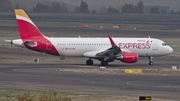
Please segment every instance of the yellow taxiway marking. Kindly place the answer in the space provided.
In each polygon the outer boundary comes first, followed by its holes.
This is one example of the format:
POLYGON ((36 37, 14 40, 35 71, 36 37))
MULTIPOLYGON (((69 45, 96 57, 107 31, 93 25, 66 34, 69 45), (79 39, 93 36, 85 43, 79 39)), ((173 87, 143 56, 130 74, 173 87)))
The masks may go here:
POLYGON ((142 73, 142 69, 125 69, 125 73, 142 73))

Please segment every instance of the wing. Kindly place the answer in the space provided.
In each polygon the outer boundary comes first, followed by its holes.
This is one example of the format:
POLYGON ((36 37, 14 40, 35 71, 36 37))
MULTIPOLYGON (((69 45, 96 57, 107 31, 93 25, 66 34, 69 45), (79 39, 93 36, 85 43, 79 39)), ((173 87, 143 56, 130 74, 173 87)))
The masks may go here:
POLYGON ((122 57, 121 56, 122 50, 119 48, 113 40, 111 36, 109 34, 108 36, 109 40, 111 44, 111 47, 105 50, 97 51, 93 51, 84 53, 83 56, 94 58, 104 58, 105 61, 110 58, 114 58, 114 59, 122 57))
POLYGON ((116 57, 116 56, 121 54, 122 51, 121 50, 115 43, 110 35, 108 35, 109 41, 110 39, 111 47, 108 49, 103 51, 96 54, 96 56, 99 56, 104 57, 102 56, 109 57, 116 57))

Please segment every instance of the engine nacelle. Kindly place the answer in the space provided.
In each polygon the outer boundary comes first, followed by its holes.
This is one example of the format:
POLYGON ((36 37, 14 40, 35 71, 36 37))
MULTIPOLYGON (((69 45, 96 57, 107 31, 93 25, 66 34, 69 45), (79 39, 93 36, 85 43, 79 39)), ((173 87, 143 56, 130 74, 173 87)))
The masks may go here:
POLYGON ((122 57, 123 56, 121 60, 122 62, 129 63, 136 63, 138 60, 138 54, 134 52, 125 52, 127 53, 122 53, 122 57))

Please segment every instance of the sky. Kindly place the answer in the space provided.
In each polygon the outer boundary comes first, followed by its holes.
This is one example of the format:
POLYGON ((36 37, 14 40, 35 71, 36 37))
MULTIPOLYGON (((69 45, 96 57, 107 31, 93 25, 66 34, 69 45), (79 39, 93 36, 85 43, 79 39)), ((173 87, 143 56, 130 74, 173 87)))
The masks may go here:
MULTIPOLYGON (((90 9, 94 9, 93 8, 97 9, 98 7, 100 8, 104 6, 112 6, 117 7, 125 4, 126 3, 131 3, 135 4, 140 1, 140 0, 58 0, 69 4, 70 4, 74 5, 79 6, 81 1, 83 1, 87 2, 87 5, 88 3, 90 9)), ((180 0, 141 0, 144 4, 144 5, 148 5, 153 6, 155 5, 158 6, 156 5, 161 6, 169 6, 171 10, 172 9, 179 10, 180 8, 180 0)))

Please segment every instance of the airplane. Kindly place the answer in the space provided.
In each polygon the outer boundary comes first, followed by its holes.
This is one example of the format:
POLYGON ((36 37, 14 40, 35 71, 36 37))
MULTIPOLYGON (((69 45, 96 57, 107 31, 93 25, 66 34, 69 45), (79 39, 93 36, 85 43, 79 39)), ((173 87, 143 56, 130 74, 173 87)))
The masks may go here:
POLYGON ((80 37, 76 38, 61 38, 47 37, 43 35, 37 27, 28 16, 23 9, 15 9, 15 13, 18 26, 21 39, 9 40, 4 40, 14 45, 43 53, 48 54, 65 57, 66 56, 87 57, 86 65, 93 65, 93 60, 91 59, 96 59, 100 61, 102 66, 107 66, 109 62, 114 62, 112 61, 118 60, 125 63, 135 63, 137 62, 139 57, 148 57, 149 59, 149 65, 154 65, 154 62, 152 61, 153 57, 155 57, 167 55, 173 52, 173 49, 169 46, 165 44, 165 42, 159 39, 151 38, 115 38, 108 35, 108 37, 104 38, 84 38, 80 37))

